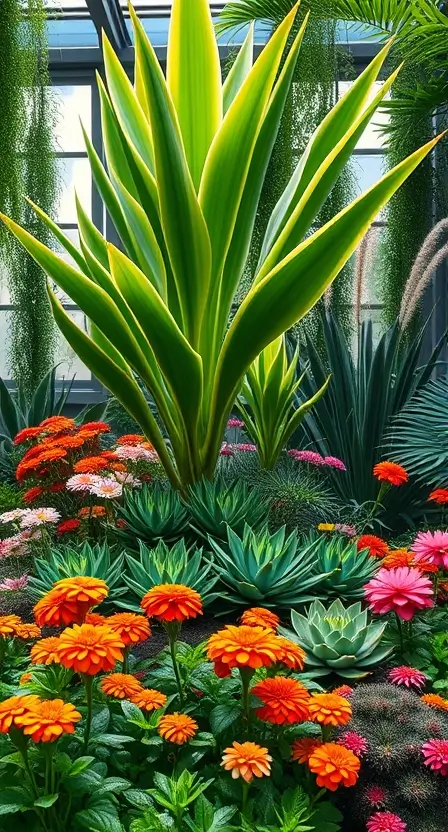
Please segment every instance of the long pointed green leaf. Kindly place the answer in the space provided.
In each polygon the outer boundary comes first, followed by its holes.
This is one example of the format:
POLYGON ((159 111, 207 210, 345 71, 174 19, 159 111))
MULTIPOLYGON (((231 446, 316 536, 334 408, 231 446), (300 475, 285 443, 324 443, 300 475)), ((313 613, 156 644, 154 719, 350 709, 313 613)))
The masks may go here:
POLYGON ((56 238, 67 252, 77 264, 81 270, 87 273, 88 269, 82 253, 73 242, 51 218, 37 205, 33 201, 27 197, 24 197, 31 206, 37 215, 56 238))
POLYGON ((223 109, 225 115, 251 69, 253 64, 254 25, 250 24, 248 33, 228 74, 223 85, 223 109))

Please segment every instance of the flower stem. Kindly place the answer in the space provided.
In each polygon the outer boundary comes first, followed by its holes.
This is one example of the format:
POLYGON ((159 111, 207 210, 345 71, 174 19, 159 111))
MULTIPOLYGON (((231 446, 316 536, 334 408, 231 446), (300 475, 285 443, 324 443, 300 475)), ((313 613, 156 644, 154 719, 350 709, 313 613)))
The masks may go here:
POLYGON ((243 793, 242 798, 242 816, 246 818, 248 801, 250 786, 249 782, 244 781, 242 785, 242 789, 243 793))
POLYGON ((83 679, 86 692, 87 711, 86 718, 86 722, 84 730, 84 751, 87 751, 90 735, 92 719, 93 707, 93 677, 83 673, 83 679))
POLYGON ((179 694, 180 706, 182 707, 184 703, 184 699, 183 686, 178 663, 177 660, 177 654, 176 647, 179 630, 179 625, 175 622, 165 624, 165 628, 167 632, 169 641, 170 652, 173 668, 176 679, 179 694))
POLYGON ((396 617, 398 630, 400 639, 400 648, 401 656, 403 656, 404 652, 404 644, 403 627, 402 622, 400 618, 397 613, 395 613, 396 617))
POLYGON ((254 671, 250 668, 239 668, 242 684, 242 704, 246 725, 247 732, 249 734, 252 714, 250 704, 250 684, 254 671))
POLYGON ((123 651, 123 655, 122 670, 123 674, 128 674, 129 672, 129 645, 126 645, 123 651))

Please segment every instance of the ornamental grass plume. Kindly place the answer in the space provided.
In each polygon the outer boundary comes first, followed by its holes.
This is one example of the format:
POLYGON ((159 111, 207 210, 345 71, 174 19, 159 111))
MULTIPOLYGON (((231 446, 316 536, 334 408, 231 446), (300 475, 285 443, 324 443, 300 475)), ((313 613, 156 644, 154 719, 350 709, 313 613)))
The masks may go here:
POLYGON ((139 691, 134 694, 130 697, 130 701, 142 710, 150 712, 151 711, 163 708, 167 702, 167 696, 158 690, 145 688, 141 687, 139 691))
POLYGON ((158 725, 158 732, 160 736, 168 742, 178 745, 183 745, 196 734, 199 726, 196 721, 187 715, 179 713, 170 714, 162 716, 158 725))
POLYGON ((311 720, 325 726, 335 726, 346 725, 350 720, 352 713, 352 707, 349 701, 343 697, 332 693, 315 693, 310 698, 308 704, 311 720))
POLYGON ((40 700, 36 697, 36 701, 32 702, 24 713, 15 717, 15 725, 22 729, 24 734, 32 739, 34 743, 43 742, 53 742, 57 740, 64 734, 74 734, 76 724, 83 718, 72 703, 65 703, 62 699, 40 700))
POLYGON ((433 532, 419 532, 416 537, 411 547, 412 551, 416 553, 418 556, 423 557, 443 569, 448 569, 448 532, 438 530, 433 532))
POLYGON ((377 812, 367 821, 366 826, 367 832, 406 832, 407 828, 407 824, 396 814, 389 812, 377 812))
POLYGON ((261 626, 276 632, 279 624, 280 624, 280 618, 272 611, 262 607, 253 607, 243 612, 240 621, 242 625, 253 626, 261 626))
POLYGON ((59 636, 50 636, 36 642, 32 647, 30 653, 30 659, 32 664, 45 665, 50 665, 59 662, 57 651, 59 644, 59 636))
POLYGON ((448 740, 432 739, 422 746, 422 752, 424 759, 424 763, 433 771, 443 776, 448 776, 448 740))
POLYGON ((308 766, 311 772, 317 775, 316 780, 317 785, 321 788, 325 788, 333 792, 337 790, 340 786, 351 787, 355 785, 357 781, 360 768, 360 761, 356 755, 348 749, 336 743, 322 743, 313 751, 308 760, 308 766))
POLYGON ((307 737, 294 740, 291 747, 291 759, 299 763, 299 764, 308 763, 309 758, 316 748, 322 744, 322 740, 312 737, 307 737))
POLYGON ((368 548, 370 557, 383 557, 389 553, 389 548, 387 543, 380 537, 373 535, 362 535, 357 542, 357 550, 361 551, 368 548))
POLYGON ((396 463, 388 461, 384 461, 375 465, 373 469, 373 474, 379 482, 387 484, 391 486, 400 486, 404 484, 408 481, 408 475, 404 467, 396 463))
POLYGON ((207 656, 214 664, 215 673, 221 678, 229 676, 232 668, 250 668, 254 670, 261 667, 268 667, 283 660, 284 652, 282 641, 269 629, 262 627, 228 625, 223 629, 214 634, 209 638, 207 646, 207 656))
POLYGON ((198 592, 190 587, 180 584, 161 584, 151 588, 142 599, 141 606, 148 618, 154 617, 163 622, 182 622, 189 618, 194 618, 202 614, 202 603, 201 598, 198 592))
POLYGON ((142 690, 142 686, 136 677, 130 674, 122 673, 112 673, 101 678, 100 688, 103 693, 114 698, 121 699, 130 699, 142 690))
POLYGON ((264 706, 255 709, 259 719, 278 725, 293 724, 310 720, 310 712, 308 706, 310 695, 304 685, 295 679, 282 676, 276 676, 259 681, 251 690, 251 694, 260 699, 264 706))
POLYGON ((94 675, 100 672, 113 670, 118 661, 122 662, 124 657, 123 652, 125 646, 120 637, 106 626, 95 626, 87 624, 76 625, 63 631, 59 638, 59 644, 57 648, 57 654, 60 664, 79 673, 90 675, 94 675))
POLYGON ((400 326, 404 329, 410 324, 413 319, 419 303, 435 271, 444 261, 448 255, 448 242, 442 244, 448 230, 448 219, 444 218, 437 223, 424 240, 415 260, 404 288, 399 315, 400 326))
POLYGON ((427 677, 424 673, 414 668, 403 665, 404 666, 393 667, 387 674, 388 680, 394 684, 419 690, 425 686, 427 677))
POLYGON ((268 753, 268 749, 253 742, 245 742, 241 743, 234 741, 231 746, 226 748, 223 755, 221 765, 226 771, 230 771, 233 779, 243 778, 246 783, 250 783, 254 777, 259 778, 266 776, 270 776, 272 758, 268 753))
POLYGON ((406 621, 411 620, 417 611, 432 607, 434 603, 433 588, 431 581, 421 573, 418 568, 399 567, 389 570, 381 568, 373 579, 365 585, 364 592, 370 608, 376 614, 382 615, 394 611, 398 617, 406 621))

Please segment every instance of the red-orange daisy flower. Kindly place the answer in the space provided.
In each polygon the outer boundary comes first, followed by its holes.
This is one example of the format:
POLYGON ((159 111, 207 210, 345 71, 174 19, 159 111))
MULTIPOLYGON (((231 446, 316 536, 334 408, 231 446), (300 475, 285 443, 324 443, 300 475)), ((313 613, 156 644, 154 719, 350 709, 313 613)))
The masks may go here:
POLYGON ((110 432, 111 428, 109 424, 99 421, 94 421, 85 423, 81 426, 83 431, 94 431, 98 433, 103 433, 110 432))
POLYGON ((108 462, 109 461, 101 456, 91 456, 80 460, 74 464, 73 469, 76 473, 95 473, 110 466, 108 462))
POLYGON ((260 607, 254 607, 245 611, 241 617, 241 624, 249 626, 261 626, 276 632, 281 619, 270 610, 260 607))
POLYGON ((303 670, 306 656, 304 650, 297 644, 283 637, 278 637, 277 642, 280 657, 278 660, 294 671, 299 671, 303 670))
POLYGON ((262 627, 240 626, 229 625, 223 629, 212 635, 208 641, 207 650, 208 658, 215 663, 215 672, 221 677, 229 675, 232 668, 236 667, 240 668, 247 667, 255 669, 261 667, 267 667, 283 659, 283 650, 276 635, 270 630, 262 627))
POLYGON ((149 622, 144 616, 138 614, 127 612, 113 614, 107 618, 107 625, 118 634, 125 645, 134 645, 140 642, 147 640, 151 634, 149 622))
POLYGON ((374 476, 381 482, 385 482, 393 486, 400 486, 408 481, 408 475, 404 467, 396 463, 388 461, 384 461, 375 465, 373 469, 374 476))
POLYGON ((173 621, 181 622, 189 618, 202 614, 202 605, 201 598, 198 592, 190 587, 180 584, 161 584, 151 588, 141 601, 141 606, 148 617, 155 617, 162 621, 168 622, 173 621))
POLYGON ((320 739, 308 737, 308 738, 297 739, 292 743, 291 750, 291 759, 301 764, 308 763, 309 758, 314 751, 322 742, 320 739))
POLYGON ((239 743, 235 741, 232 745, 224 750, 221 764, 226 771, 231 771, 232 778, 236 779, 241 777, 247 782, 251 782, 255 776, 259 778, 270 775, 272 757, 268 753, 268 749, 253 742, 249 742, 239 743))
POLYGON ((38 701, 38 696, 31 695, 19 696, 21 695, 11 697, 0 703, 0 733, 4 734, 9 732, 12 725, 16 723, 16 719, 26 713, 33 703, 38 701))
POLYGON ((141 709, 147 711, 157 710, 163 708, 167 701, 167 696, 164 694, 154 689, 146 689, 142 688, 130 698, 131 702, 141 709))
POLYGON ((64 630, 59 639, 57 654, 60 664, 77 672, 92 675, 100 672, 113 670, 118 661, 123 661, 123 650, 125 646, 117 634, 112 631, 106 626, 94 626, 89 624, 75 625, 71 628, 64 630))
POLYGON ((355 785, 357 781, 360 768, 360 761, 353 752, 338 744, 334 743, 323 743, 315 748, 308 760, 308 765, 310 770, 317 775, 316 782, 319 787, 327 789, 331 791, 336 791, 339 786, 350 787, 355 785))
POLYGON ((15 437, 13 443, 15 445, 20 444, 31 439, 35 438, 40 435, 42 431, 41 427, 29 427, 21 430, 15 437))
POLYGON ((66 703, 61 699, 35 701, 23 714, 16 717, 15 722, 17 726, 22 728, 25 735, 30 736, 34 742, 52 742, 58 739, 63 734, 73 734, 75 730, 75 724, 81 720, 81 715, 71 703, 66 703))
POLYGON ((335 726, 348 724, 351 717, 352 711, 352 707, 349 701, 343 697, 333 693, 316 693, 310 697, 308 705, 312 721, 320 723, 318 724, 335 726))
POLYGON ((43 420, 40 424, 40 428, 44 430, 47 433, 55 433, 60 431, 73 430, 76 426, 74 420, 70 418, 62 416, 53 416, 43 420))
POLYGON ((429 706, 439 710, 448 711, 448 700, 437 694, 433 694, 425 694, 421 696, 421 701, 429 706))
POLYGON ((161 716, 158 727, 158 732, 161 737, 167 741, 178 745, 182 745, 194 736, 199 727, 196 721, 187 715, 178 713, 161 716))
POLYGON ((77 531, 81 525, 81 521, 75 518, 71 518, 64 521, 60 523, 57 527, 56 532, 58 536, 69 533, 77 531))
POLYGON ((16 635, 17 627, 23 625, 23 623, 19 616, 14 614, 10 615, 4 615, 0 616, 0 636, 11 636, 16 635))
POLYGON ((120 699, 130 699, 142 689, 141 683, 132 674, 118 673, 113 673, 106 676, 101 680, 100 687, 103 693, 112 697, 120 699))
POLYGON ((432 501, 440 505, 448 504, 448 489, 440 488, 436 489, 429 494, 428 501, 432 501))
POLYGON ((54 663, 58 663, 57 648, 59 644, 59 637, 55 636, 51 636, 36 642, 31 649, 30 655, 31 663, 34 664, 49 665, 54 663))
POLYGON ((285 724, 292 724, 309 720, 310 714, 308 707, 310 696, 308 691, 303 684, 294 679, 282 676, 267 678, 259 682, 252 688, 251 693, 259 698, 264 705, 256 709, 256 713, 259 718, 268 722, 280 725, 285 724))
POLYGON ((86 506, 80 509, 78 513, 78 517, 82 519, 87 518, 98 518, 106 516, 106 508, 103 506, 97 505, 95 506, 86 506))
POLYGON ((96 612, 88 612, 86 615, 83 623, 94 625, 98 625, 103 626, 108 624, 108 618, 96 612))
POLYGON ((381 565, 387 569, 395 568, 399 566, 414 566, 414 553, 411 552, 405 549, 398 549, 390 552, 384 558, 381 565))
POLYGON ((371 557, 382 557, 388 554, 389 550, 388 544, 382 539, 374 535, 362 535, 357 542, 357 547, 358 551, 368 549, 371 557))
POLYGON ((23 497, 25 503, 30 503, 39 498, 45 491, 44 487, 38 486, 34 486, 26 491, 23 497))
POLYGON ((68 603, 65 598, 56 591, 50 589, 37 603, 34 608, 34 616, 37 623, 40 627, 48 627, 55 628, 76 622, 80 623, 83 619, 85 612, 83 608, 77 606, 76 603, 68 603))
POLYGON ((146 438, 142 435, 132 434, 128 434, 120 437, 117 441, 117 445, 132 445, 141 444, 146 438))

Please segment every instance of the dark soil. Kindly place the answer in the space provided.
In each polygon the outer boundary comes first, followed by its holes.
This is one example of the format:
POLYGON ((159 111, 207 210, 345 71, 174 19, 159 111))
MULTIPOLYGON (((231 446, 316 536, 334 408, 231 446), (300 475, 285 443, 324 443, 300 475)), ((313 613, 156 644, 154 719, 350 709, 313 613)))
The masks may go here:
MULTIPOLYGON (((230 616, 226 617, 220 617, 204 616, 195 620, 187 621, 183 623, 180 635, 180 640, 194 646, 206 640, 215 632, 228 624, 236 623, 236 616, 230 616)), ((168 645, 168 641, 166 633, 162 625, 155 622, 151 624, 151 638, 137 646, 133 651, 133 655, 140 660, 156 656, 160 651, 168 645)))

